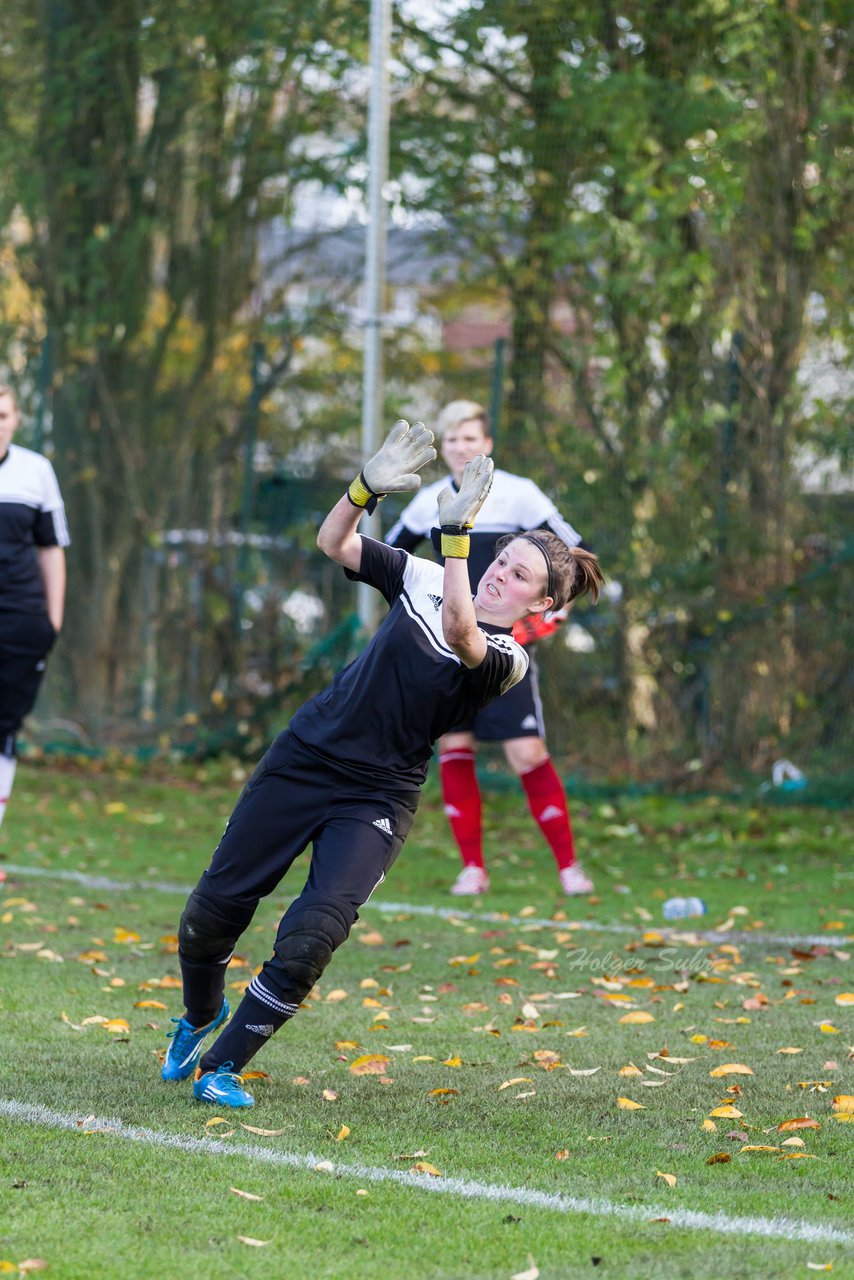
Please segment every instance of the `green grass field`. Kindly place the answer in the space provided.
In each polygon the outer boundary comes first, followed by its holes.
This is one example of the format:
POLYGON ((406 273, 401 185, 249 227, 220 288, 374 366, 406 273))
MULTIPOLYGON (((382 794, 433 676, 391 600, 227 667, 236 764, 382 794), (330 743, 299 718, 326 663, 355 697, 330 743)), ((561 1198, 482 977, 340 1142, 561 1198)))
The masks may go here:
MULTIPOLYGON (((577 845, 597 887, 590 901, 562 898, 549 851, 513 789, 488 798, 486 850, 494 888, 481 902, 448 898, 458 864, 433 783, 399 862, 304 1008, 251 1065, 257 1107, 240 1115, 194 1104, 187 1086, 161 1083, 158 1054, 181 1004, 174 940, 183 897, 151 886, 193 884, 215 844, 241 783, 236 766, 154 770, 24 766, 0 840, 0 1029, 0 1273, 27 1274, 44 1262, 51 1277, 331 1277, 508 1278, 516 1276, 792 1277, 823 1269, 854 1278, 854 1124, 835 1118, 833 1098, 854 1095, 854 878, 850 814, 809 808, 753 808, 709 800, 635 799, 573 806, 577 845), (705 897, 709 915, 663 935, 662 901, 675 893, 705 897), (423 914, 413 907, 452 908, 456 915, 423 914), (353 1071, 370 1054, 377 1073, 353 1071), (711 1076, 726 1064, 747 1070, 711 1076), (715 941, 692 932, 720 929, 715 941)), ((279 915, 302 881, 294 875, 259 911, 227 976, 231 1002, 269 951, 279 915)))

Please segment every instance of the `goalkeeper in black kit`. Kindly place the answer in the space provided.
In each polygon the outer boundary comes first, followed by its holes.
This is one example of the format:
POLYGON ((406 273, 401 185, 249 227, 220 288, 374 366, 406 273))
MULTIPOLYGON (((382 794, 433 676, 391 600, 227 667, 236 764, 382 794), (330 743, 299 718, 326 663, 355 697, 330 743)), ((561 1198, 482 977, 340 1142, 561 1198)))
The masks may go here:
POLYGON ((544 533, 515 535, 485 572, 473 598, 466 564, 470 529, 491 487, 493 463, 482 455, 468 462, 457 492, 448 487, 439 497, 444 567, 357 533, 361 516, 388 493, 418 489, 420 469, 436 457, 430 430, 400 420, 322 524, 317 545, 355 581, 368 583, 384 595, 390 611, 363 653, 299 710, 270 747, 245 786, 211 862, 187 901, 178 934, 186 1014, 176 1021, 162 1070, 164 1080, 191 1080, 197 1100, 235 1108, 254 1105, 239 1073, 271 1036, 292 1017, 358 919, 358 911, 389 872, 410 830, 434 744, 441 735, 516 684, 527 671, 528 657, 510 635, 492 631, 550 610, 587 591, 596 600, 602 578, 595 555, 579 551, 555 568, 544 533), (306 882, 281 919, 272 955, 251 982, 230 1023, 224 992, 226 966, 261 899, 273 893, 292 864, 310 844, 312 851, 306 882), (205 1052, 203 1043, 217 1030, 220 1034, 205 1052))

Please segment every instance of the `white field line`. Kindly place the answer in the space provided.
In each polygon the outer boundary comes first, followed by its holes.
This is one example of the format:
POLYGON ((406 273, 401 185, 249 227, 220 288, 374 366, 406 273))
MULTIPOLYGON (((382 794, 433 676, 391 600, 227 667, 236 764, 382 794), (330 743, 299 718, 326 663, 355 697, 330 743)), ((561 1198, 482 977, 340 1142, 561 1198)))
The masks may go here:
MULTIPOLYGON (((560 1213, 585 1214, 636 1223, 666 1217, 672 1225, 691 1230, 706 1230, 723 1235, 738 1236, 756 1235, 770 1239, 796 1240, 816 1244, 854 1244, 854 1232, 786 1217, 730 1216, 721 1211, 714 1213, 660 1205, 625 1205, 602 1198, 579 1197, 451 1177, 436 1178, 406 1171, 331 1161, 333 1174, 364 1182, 387 1183, 428 1192, 476 1200, 519 1205, 560 1213)), ((199 1139, 126 1124, 118 1120, 53 1111, 41 1105, 0 1098, 0 1116, 51 1129, 94 1132, 122 1140, 181 1151, 194 1155, 237 1157, 281 1167, 315 1171, 322 1158, 315 1155, 279 1151, 253 1143, 230 1143, 215 1139, 199 1139)))
MULTIPOLYGON (((761 932, 728 930, 724 931, 694 929, 687 920, 681 926, 661 925, 640 921, 630 924, 514 916, 497 912, 478 912, 462 909, 421 904, 368 901, 360 910, 376 910, 385 914, 403 913, 448 920, 452 919, 480 923, 517 926, 527 930, 544 928, 633 935, 640 929, 650 928, 676 941, 717 943, 729 941, 766 943, 781 946, 827 946, 845 941, 848 935, 784 935, 761 932)), ((68 881, 89 889, 105 891, 149 891, 186 896, 193 886, 151 880, 125 881, 67 870, 2 863, 2 867, 11 875, 68 881)))

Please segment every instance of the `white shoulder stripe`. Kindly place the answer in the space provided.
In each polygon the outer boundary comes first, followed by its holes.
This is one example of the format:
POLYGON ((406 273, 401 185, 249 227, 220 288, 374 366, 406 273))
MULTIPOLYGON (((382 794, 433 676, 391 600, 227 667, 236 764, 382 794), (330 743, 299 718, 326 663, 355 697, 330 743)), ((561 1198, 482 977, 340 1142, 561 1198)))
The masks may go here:
POLYGON ((447 645, 440 641, 437 635, 431 628, 425 618, 420 615, 408 594, 404 590, 400 597, 403 606, 409 616, 421 629, 434 649, 444 657, 460 665, 460 660, 447 645))

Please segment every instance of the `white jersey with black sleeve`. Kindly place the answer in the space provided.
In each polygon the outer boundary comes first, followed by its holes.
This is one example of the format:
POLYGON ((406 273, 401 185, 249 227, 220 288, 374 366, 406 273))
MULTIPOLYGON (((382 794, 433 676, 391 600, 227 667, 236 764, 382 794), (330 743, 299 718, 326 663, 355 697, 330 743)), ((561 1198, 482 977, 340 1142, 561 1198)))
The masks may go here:
POLYGON ((377 587, 390 605, 389 613, 362 654, 294 715, 289 726, 293 736, 333 767, 362 781, 410 792, 423 783, 435 741, 524 678, 528 665, 527 654, 508 634, 486 634, 487 653, 477 668, 466 668, 445 641, 441 623, 443 571, 439 565, 363 536, 360 573, 346 571, 349 578, 377 587))
POLYGON ((43 584, 34 548, 69 545, 70 541, 60 489, 51 463, 41 454, 11 443, 0 464, 0 611, 21 614, 43 614, 46 610, 43 584))
MULTIPOLYGON (((548 527, 570 547, 578 546, 582 540, 581 535, 564 519, 551 499, 531 480, 496 468, 493 474, 492 488, 478 515, 476 525, 472 533, 469 560, 470 579, 474 588, 493 559, 495 542, 501 535, 548 527)), ((386 543, 412 551, 439 526, 438 495, 447 486, 455 487, 451 478, 447 477, 421 489, 407 506, 386 536, 386 543)))

